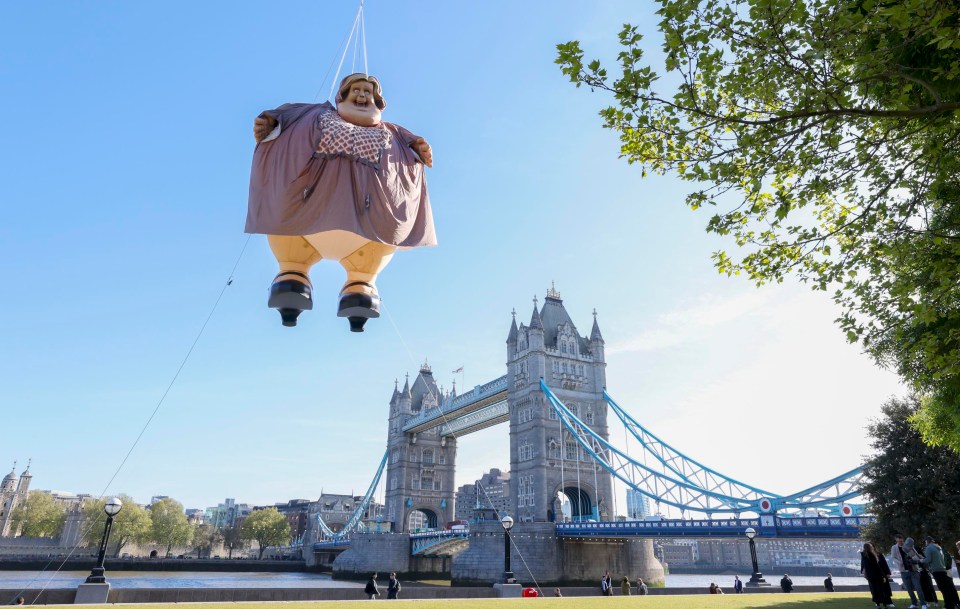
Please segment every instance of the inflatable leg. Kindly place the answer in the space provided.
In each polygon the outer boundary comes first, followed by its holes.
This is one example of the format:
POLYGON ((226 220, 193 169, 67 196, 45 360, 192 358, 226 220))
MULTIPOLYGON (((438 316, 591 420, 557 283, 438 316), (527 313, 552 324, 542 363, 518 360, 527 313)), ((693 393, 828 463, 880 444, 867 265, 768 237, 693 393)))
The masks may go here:
POLYGON ((288 236, 268 235, 268 242, 279 264, 280 269, 271 286, 268 302, 268 307, 278 309, 282 319, 282 325, 289 327, 296 326, 298 316, 304 310, 313 309, 312 287, 309 277, 309 269, 322 258, 314 247, 301 236, 288 236))
POLYGON ((376 277, 388 264, 396 250, 395 246, 374 242, 369 242, 339 261, 347 272, 347 279, 341 290, 338 317, 347 317, 352 332, 362 332, 367 319, 380 317, 380 300, 375 285, 376 277))

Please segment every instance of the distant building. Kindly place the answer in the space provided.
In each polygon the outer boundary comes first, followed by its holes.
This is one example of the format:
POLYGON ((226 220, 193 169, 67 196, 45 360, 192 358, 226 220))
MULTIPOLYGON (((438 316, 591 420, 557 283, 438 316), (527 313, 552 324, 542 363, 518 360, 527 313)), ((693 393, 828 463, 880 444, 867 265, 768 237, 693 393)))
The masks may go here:
POLYGON ((18 477, 15 470, 16 462, 10 472, 0 482, 0 536, 9 536, 17 533, 13 526, 12 515, 17 505, 26 500, 32 478, 29 463, 25 472, 18 477))
POLYGON ((488 519, 508 511, 510 507, 510 474, 502 472, 499 468, 494 468, 485 474, 475 484, 467 484, 459 487, 455 496, 455 518, 459 520, 475 521, 479 518, 488 519))
POLYGON ((652 515, 650 508, 648 497, 634 489, 626 489, 627 518, 630 520, 643 520, 652 515))
POLYGON ((159 495, 157 496, 152 496, 149 503, 149 506, 152 506, 162 500, 171 498, 168 496, 163 495, 159 495))
POLYGON ((215 507, 207 507, 204 514, 204 522, 218 529, 235 526, 245 517, 253 511, 253 507, 245 503, 237 504, 234 498, 227 498, 224 502, 215 507))

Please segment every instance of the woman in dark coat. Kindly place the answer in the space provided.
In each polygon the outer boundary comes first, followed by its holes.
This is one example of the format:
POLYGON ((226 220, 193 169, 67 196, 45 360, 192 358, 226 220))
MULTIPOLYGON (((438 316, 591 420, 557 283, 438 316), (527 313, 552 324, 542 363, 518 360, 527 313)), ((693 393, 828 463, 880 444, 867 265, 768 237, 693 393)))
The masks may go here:
POLYGON ((892 604, 891 594, 889 584, 889 569, 883 556, 878 554, 870 542, 864 544, 861 554, 861 573, 867 580, 872 600, 878 609, 882 609, 887 605, 892 604))

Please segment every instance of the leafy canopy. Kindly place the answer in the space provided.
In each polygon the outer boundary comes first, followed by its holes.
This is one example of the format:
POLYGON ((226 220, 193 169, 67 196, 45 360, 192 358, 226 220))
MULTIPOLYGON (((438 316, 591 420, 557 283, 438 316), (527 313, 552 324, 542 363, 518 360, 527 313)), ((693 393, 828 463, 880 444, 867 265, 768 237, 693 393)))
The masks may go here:
POLYGON ((892 545, 894 534, 901 533, 919 541, 929 534, 939 541, 944 550, 953 551, 953 542, 960 538, 960 524, 956 517, 956 507, 960 501, 960 456, 949 448, 926 445, 920 434, 908 421, 920 407, 920 400, 915 395, 904 399, 891 399, 882 408, 882 418, 872 422, 868 429, 874 453, 865 465, 865 481, 861 490, 870 498, 876 521, 864 531, 864 537, 874 543, 879 550, 886 551, 892 545))
POLYGON ((960 449, 960 113, 960 16, 955 3, 941 0, 659 0, 664 79, 644 60, 641 34, 628 23, 619 34, 618 76, 611 76, 599 60, 585 62, 578 41, 558 45, 558 64, 573 83, 612 93, 615 103, 600 112, 604 126, 620 134, 622 157, 650 171, 675 174, 692 185, 685 202, 693 209, 714 208, 706 230, 724 236, 739 249, 713 254, 719 272, 747 277, 758 284, 781 282, 791 273, 817 290, 831 291, 843 312, 837 321, 851 342, 860 342, 880 364, 894 368, 926 398, 913 419, 928 441, 960 449))
POLYGON ((150 507, 151 533, 152 540, 158 544, 166 547, 166 553, 170 553, 172 547, 187 545, 191 540, 193 529, 189 523, 181 503, 171 498, 165 498, 156 502, 150 507))
MULTIPOLYGON (((115 516, 108 545, 114 548, 114 554, 119 555, 123 547, 130 543, 139 544, 150 541, 152 524, 150 517, 146 510, 135 502, 133 498, 120 494, 119 498, 123 504, 120 512, 115 516)), ((107 499, 102 498, 98 500, 86 502, 83 507, 83 538, 86 544, 95 547, 99 545, 104 529, 106 517, 103 509, 107 499)))
POLYGON ((275 508, 271 507, 254 511, 243 520, 241 527, 242 536, 248 540, 256 540, 259 546, 259 557, 261 560, 265 549, 269 546, 277 546, 289 543, 291 530, 289 523, 284 515, 275 508))
POLYGON ((11 516, 13 532, 19 531, 19 535, 26 537, 38 537, 53 538, 59 536, 64 526, 66 517, 66 509, 58 503, 50 493, 35 490, 29 492, 26 499, 15 507, 11 516))

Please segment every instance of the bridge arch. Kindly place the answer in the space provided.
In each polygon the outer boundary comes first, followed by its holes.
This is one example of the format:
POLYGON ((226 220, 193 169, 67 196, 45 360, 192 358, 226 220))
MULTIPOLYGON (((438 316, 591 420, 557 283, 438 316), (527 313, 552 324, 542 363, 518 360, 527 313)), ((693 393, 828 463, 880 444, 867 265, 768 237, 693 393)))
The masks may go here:
POLYGON ((434 529, 439 529, 441 524, 439 516, 435 510, 429 507, 424 506, 420 507, 412 507, 406 515, 405 530, 411 532, 415 532, 419 530, 434 529))
POLYGON ((554 499, 551 506, 551 512, 552 520, 556 522, 563 522, 567 520, 575 522, 593 519, 597 520, 598 509, 596 491, 592 486, 582 483, 578 486, 575 481, 568 480, 557 485, 553 494, 554 499))

